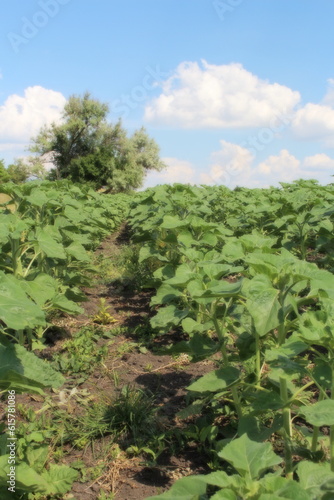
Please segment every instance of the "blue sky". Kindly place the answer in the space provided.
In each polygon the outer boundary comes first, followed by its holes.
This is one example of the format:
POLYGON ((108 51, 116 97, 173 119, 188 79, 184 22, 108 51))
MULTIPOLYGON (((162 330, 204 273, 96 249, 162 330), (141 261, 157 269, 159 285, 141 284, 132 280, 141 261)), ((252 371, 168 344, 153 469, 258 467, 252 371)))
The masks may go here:
POLYGON ((43 124, 58 120, 64 103, 69 96, 90 91, 94 97, 110 105, 110 121, 115 122, 121 117, 123 126, 131 133, 143 125, 160 146, 161 156, 169 166, 162 174, 149 173, 145 186, 168 182, 182 182, 262 187, 301 178, 316 178, 322 183, 331 183, 334 172, 334 95, 333 41, 334 2, 327 0, 171 0, 24 0, 11 0, 2 6, 0 25, 1 46, 0 69, 0 156, 7 163, 24 154, 30 138, 35 135, 43 124))

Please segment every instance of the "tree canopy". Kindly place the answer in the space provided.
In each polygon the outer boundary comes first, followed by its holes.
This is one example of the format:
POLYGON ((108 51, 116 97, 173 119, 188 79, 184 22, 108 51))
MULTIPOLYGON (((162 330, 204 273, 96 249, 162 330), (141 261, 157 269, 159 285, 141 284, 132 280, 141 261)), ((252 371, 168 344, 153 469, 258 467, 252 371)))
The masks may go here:
POLYGON ((109 191, 118 192, 141 187, 148 169, 160 171, 167 166, 159 159, 159 148, 155 141, 148 136, 144 128, 136 131, 132 136, 128 137, 120 122, 113 125, 107 121, 108 105, 92 98, 88 92, 83 97, 77 96, 71 96, 64 107, 61 123, 43 127, 37 136, 32 141, 30 151, 36 154, 34 162, 51 162, 53 167, 49 175, 50 179, 58 179, 67 178, 75 182, 92 182, 97 189, 105 185, 109 191))
POLYGON ((0 183, 2 183, 10 181, 10 176, 5 167, 4 161, 2 160, 0 160, 0 183))

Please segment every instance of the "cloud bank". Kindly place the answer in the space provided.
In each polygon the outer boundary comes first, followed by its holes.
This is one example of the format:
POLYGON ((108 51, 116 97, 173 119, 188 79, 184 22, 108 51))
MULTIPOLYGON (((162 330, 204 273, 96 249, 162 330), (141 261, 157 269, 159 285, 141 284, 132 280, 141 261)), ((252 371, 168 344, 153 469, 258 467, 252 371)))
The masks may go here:
POLYGON ((162 83, 162 93, 147 105, 145 111, 145 119, 149 122, 183 128, 195 129, 200 128, 245 128, 266 126, 279 115, 291 113, 301 98, 299 93, 277 83, 271 83, 258 77, 245 69, 241 64, 233 63, 226 65, 216 65, 210 64, 203 60, 200 65, 196 62, 184 62, 179 65, 172 76, 162 83))

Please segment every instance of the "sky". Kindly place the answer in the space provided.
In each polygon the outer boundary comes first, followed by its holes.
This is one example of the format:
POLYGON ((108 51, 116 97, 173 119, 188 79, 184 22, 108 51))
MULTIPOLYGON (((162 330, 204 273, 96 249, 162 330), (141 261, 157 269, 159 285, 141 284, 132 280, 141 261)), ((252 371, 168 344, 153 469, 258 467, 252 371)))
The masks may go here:
POLYGON ((333 183, 334 167, 334 32, 333 28, 334 4, 332 0, 49 0, 12 0, 2 3, 0 25, 0 156, 7 165, 16 158, 25 156, 30 142, 43 125, 59 121, 66 100, 72 95, 83 95, 87 90, 95 98, 110 105, 109 122, 116 123, 120 118, 129 135, 143 126, 160 147, 160 155, 168 167, 163 172, 149 172, 144 187, 176 182, 199 184, 256 187, 278 186, 280 182, 291 182, 298 179, 316 179, 322 184, 333 183))

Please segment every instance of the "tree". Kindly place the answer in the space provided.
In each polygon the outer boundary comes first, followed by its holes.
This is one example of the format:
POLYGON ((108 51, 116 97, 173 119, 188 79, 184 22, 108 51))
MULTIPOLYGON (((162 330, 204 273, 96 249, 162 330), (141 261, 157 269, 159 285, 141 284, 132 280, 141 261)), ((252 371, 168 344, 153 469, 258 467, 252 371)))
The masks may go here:
POLYGON ((129 138, 119 122, 114 125, 108 123, 107 116, 109 109, 107 104, 91 98, 90 94, 86 93, 83 97, 75 96, 70 97, 64 108, 61 124, 54 124, 43 127, 30 148, 30 152, 37 153, 41 162, 46 155, 54 166, 48 178, 55 179, 67 178, 75 182, 93 182, 97 189, 105 185, 109 191, 118 192, 140 187, 148 170, 161 170, 167 166, 159 159, 159 148, 153 139, 148 136, 143 128, 137 131, 129 138))
POLYGON ((0 160, 0 183, 4 183, 10 181, 10 175, 9 175, 7 170, 5 167, 4 161, 2 160, 0 160))
POLYGON ((26 182, 30 178, 44 179, 46 175, 46 171, 43 165, 37 158, 31 157, 24 158, 26 159, 17 158, 6 168, 3 160, 0 160, 0 183, 11 182, 16 184, 20 184, 26 182))
POLYGON ((10 180, 16 184, 20 184, 26 182, 30 176, 31 175, 31 171, 29 167, 24 161, 23 159, 15 159, 13 163, 9 165, 8 164, 7 170, 10 180))

